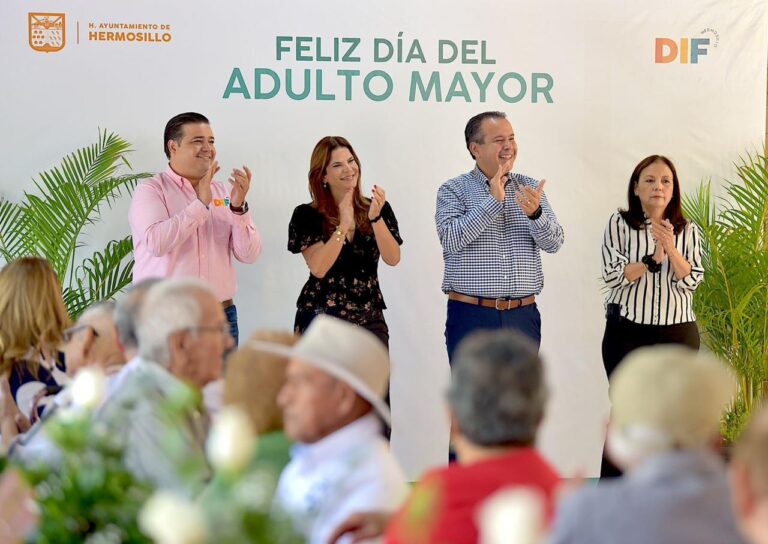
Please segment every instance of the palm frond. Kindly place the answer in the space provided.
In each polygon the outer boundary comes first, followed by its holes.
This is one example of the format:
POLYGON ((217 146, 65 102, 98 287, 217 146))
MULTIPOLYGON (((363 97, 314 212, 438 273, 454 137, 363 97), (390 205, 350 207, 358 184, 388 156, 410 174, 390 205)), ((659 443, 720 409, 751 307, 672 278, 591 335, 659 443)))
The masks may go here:
POLYGON ((6 199, 0 199, 0 255, 7 262, 11 261, 25 255, 29 255, 33 253, 33 248, 30 243, 28 218, 23 207, 6 199))
POLYGON ((118 241, 110 241, 102 251, 96 251, 79 266, 75 272, 74 282, 77 287, 76 291, 82 295, 78 298, 72 296, 75 306, 71 308, 73 319, 77 316, 88 306, 98 301, 110 299, 131 283, 133 266, 131 236, 118 241))
MULTIPOLYGON (((736 166, 738 181, 726 181, 725 190, 726 196, 713 203, 710 182, 702 182, 693 194, 683 197, 683 205, 686 215, 701 227, 705 277, 694 298, 694 306, 702 332, 702 339, 711 351, 727 360, 741 379, 740 395, 733 409, 748 412, 759 400, 763 390, 762 383, 768 380, 768 247, 766 243, 766 215, 768 211, 768 172, 766 168, 766 157, 758 155, 746 155, 736 166)), ((732 414, 725 420, 731 424, 740 426, 746 419, 741 411, 739 416, 732 414)), ((736 436, 739 429, 727 429, 728 436, 736 436)))
POLYGON ((60 164, 40 174, 34 181, 36 189, 35 193, 25 193, 23 201, 19 205, 6 200, 0 200, 0 255, 7 261, 26 255, 38 255, 48 259, 56 271, 63 286, 65 302, 73 318, 94 301, 112 296, 129 282, 132 270, 132 259, 126 258, 130 253, 130 238, 109 243, 102 252, 96 252, 81 264, 76 263, 76 250, 82 245, 81 237, 85 229, 99 221, 105 205, 110 209, 117 199, 131 192, 140 180, 151 175, 147 173, 129 174, 120 173, 119 169, 130 164, 125 156, 131 151, 130 143, 115 134, 101 129, 96 144, 79 149, 63 158, 60 164))

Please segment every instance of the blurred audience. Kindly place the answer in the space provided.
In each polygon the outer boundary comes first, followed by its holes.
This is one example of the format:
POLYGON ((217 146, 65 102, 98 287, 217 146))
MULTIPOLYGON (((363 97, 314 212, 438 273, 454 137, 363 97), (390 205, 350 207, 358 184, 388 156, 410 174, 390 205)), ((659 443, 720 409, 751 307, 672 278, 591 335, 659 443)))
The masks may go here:
MULTIPOLYGON (((285 381, 288 360, 286 356, 254 349, 246 342, 228 357, 225 374, 223 397, 224 405, 236 405, 242 408, 249 418, 252 426, 258 437, 257 461, 265 461, 281 471, 289 460, 290 442, 283 431, 283 423, 282 412, 277 403, 278 394, 285 381)), ((296 343, 299 338, 290 332, 272 331, 259 331, 250 336, 250 341, 269 342, 290 347, 296 343)))
POLYGON ((206 284, 197 279, 167 279, 151 287, 147 293, 139 311, 138 330, 139 356, 132 359, 118 375, 114 390, 96 416, 98 420, 105 422, 126 444, 125 460, 128 467, 135 475, 161 487, 192 495, 200 492, 210 477, 210 470, 203 450, 208 429, 208 420, 201 402, 201 388, 221 375, 223 353, 233 345, 226 317, 216 297, 206 284))
MULTIPOLYGON (((55 272, 48 260, 36 257, 25 257, 9 263, 0 270, 0 371, 0 424, 4 449, 16 434, 29 428, 29 419, 37 415, 32 413, 34 399, 38 393, 48 387, 52 388, 51 398, 57 391, 57 386, 68 381, 59 360, 58 347, 64 338, 63 332, 71 323, 64 304, 61 287, 55 272)), ((39 403, 41 413, 47 399, 39 403)))
POLYGON ((607 441, 607 451, 615 463, 626 472, 624 476, 594 487, 583 487, 564 498, 557 515, 551 540, 552 544, 589 544, 612 543, 632 544, 663 543, 718 544, 742 542, 729 503, 729 490, 724 461, 714 452, 714 444, 718 442, 721 416, 736 390, 735 380, 727 367, 716 359, 681 346, 657 346, 638 349, 626 357, 611 377, 610 394, 613 406, 607 441))
POLYGON ((129 361, 139 355, 138 322, 140 310, 147 293, 152 287, 162 281, 160 278, 147 278, 131 285, 117 301, 114 310, 114 321, 118 338, 125 360, 129 361))
POLYGON ((390 421, 389 408, 383 400, 388 385, 389 359, 386 348, 372 333, 360 327, 326 315, 316 317, 293 348, 269 342, 254 341, 248 344, 254 349, 290 356, 286 380, 278 396, 278 402, 282 409, 286 435, 299 444, 293 447, 291 460, 281 475, 276 493, 276 507, 292 518, 297 529, 311 544, 327 544, 334 529, 355 510, 392 512, 400 505, 406 493, 405 478, 381 433, 382 420, 387 425, 390 421))
MULTIPOLYGON (((113 316, 115 305, 113 301, 103 301, 95 304, 84 311, 78 319, 74 326, 64 331, 64 351, 67 363, 67 373, 69 377, 74 377, 80 369, 87 367, 96 367, 102 370, 108 378, 114 376, 122 367, 125 362, 117 337, 113 316)), ((54 397, 39 421, 28 431, 16 439, 10 446, 9 455, 29 461, 36 460, 43 460, 47 462, 55 462, 56 449, 44 433, 39 432, 45 422, 60 408, 71 404, 71 388, 66 387, 54 397)), ((44 389, 38 395, 45 393, 44 389)))
POLYGON ((83 367, 96 366, 102 369, 107 376, 113 375, 119 371, 126 362, 125 356, 121 348, 117 335, 114 318, 115 305, 114 301, 104 301, 95 304, 84 311, 78 319, 74 326, 65 331, 65 339, 64 350, 67 367, 67 373, 71 378, 83 367))
POLYGON ((522 333, 512 330, 477 332, 462 341, 454 355, 448 402, 453 431, 453 441, 459 462, 426 474, 414 489, 406 505, 390 523, 386 536, 387 543, 405 543, 418 542, 439 544, 477 542, 479 537, 477 522, 478 509, 484 500, 503 488, 523 488, 536 492, 541 499, 547 520, 553 516, 555 494, 561 480, 555 470, 534 448, 537 431, 544 415, 547 393, 543 369, 536 345, 522 333))
POLYGON ((751 544, 768 544, 768 407, 764 407, 755 414, 736 444, 730 468, 730 479, 732 490, 732 502, 742 533, 751 544))

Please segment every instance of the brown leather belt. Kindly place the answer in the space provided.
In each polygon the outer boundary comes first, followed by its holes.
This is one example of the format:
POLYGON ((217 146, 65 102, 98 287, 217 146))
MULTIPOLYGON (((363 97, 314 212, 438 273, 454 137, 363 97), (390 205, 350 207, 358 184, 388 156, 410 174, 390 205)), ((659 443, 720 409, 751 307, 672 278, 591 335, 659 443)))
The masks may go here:
POLYGON ((535 295, 531 295, 521 298, 514 298, 510 299, 506 298, 483 298, 470 296, 452 291, 448 293, 448 299, 470 304, 477 305, 484 307, 493 308, 500 311, 511 310, 535 303, 535 295))
POLYGON ((234 303, 233 299, 229 299, 221 302, 223 309, 226 309, 234 305, 234 303))

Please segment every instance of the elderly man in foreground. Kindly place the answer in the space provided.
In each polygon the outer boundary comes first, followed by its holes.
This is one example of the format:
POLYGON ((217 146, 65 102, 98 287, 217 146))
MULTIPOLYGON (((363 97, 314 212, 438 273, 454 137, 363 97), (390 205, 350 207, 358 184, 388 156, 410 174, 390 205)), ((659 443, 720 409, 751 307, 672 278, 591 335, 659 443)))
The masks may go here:
POLYGON ((636 350, 625 359, 611 377, 610 392, 613 408, 606 445, 608 453, 625 472, 624 476, 594 487, 585 487, 563 500, 554 527, 551 544, 641 544, 654 543, 677 544, 734 544, 742 542, 729 503, 729 489, 724 462, 711 448, 719 438, 719 423, 723 411, 735 392, 735 381, 729 370, 721 361, 680 346, 655 346, 636 350))
POLYGON ((390 424, 390 411, 383 399, 389 376, 389 359, 386 349, 373 334, 362 328, 329 316, 321 315, 315 319, 299 342, 292 348, 265 342, 251 341, 250 346, 258 350, 285 354, 290 357, 285 383, 277 399, 283 411, 286 435, 297 443, 292 452, 292 458, 281 475, 276 493, 276 508, 285 512, 292 518, 297 529, 312 544, 327 544, 332 531, 353 511, 362 510, 395 511, 406 494, 405 479, 382 434, 382 422, 390 424))
POLYGON ((126 466, 138 477, 149 480, 155 485, 192 495, 200 491, 211 475, 204 451, 208 423, 201 401, 201 388, 221 375, 224 352, 233 345, 226 317, 219 301, 207 285, 198 279, 170 279, 151 286, 141 306, 138 323, 139 356, 132 359, 117 376, 115 389, 96 416, 98 420, 107 423, 124 442, 126 466))

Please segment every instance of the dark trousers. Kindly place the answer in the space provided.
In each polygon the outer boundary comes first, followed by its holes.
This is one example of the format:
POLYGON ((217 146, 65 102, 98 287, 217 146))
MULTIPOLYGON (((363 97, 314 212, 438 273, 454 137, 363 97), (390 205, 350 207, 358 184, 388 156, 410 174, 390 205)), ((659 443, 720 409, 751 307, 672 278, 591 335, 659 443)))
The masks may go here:
MULTIPOLYGON (((385 346, 389 351, 389 334, 388 327, 383 316, 379 318, 359 325, 374 334, 385 346)), ((314 319, 319 313, 312 310, 298 310, 295 317, 294 328, 294 332, 300 336, 304 333, 314 319)))
MULTIPOLYGON (((683 323, 663 326, 638 324, 621 317, 612 317, 607 319, 602 345, 602 357, 607 376, 610 377, 626 355, 640 347, 663 344, 676 344, 685 345, 697 351, 700 346, 700 336, 696 322, 683 323)), ((610 478, 619 476, 623 473, 606 457, 604 449, 601 465, 601 478, 610 478)))
POLYGON ((239 337, 238 318, 237 313, 237 309, 234 304, 224 308, 224 309, 230 328, 230 333, 233 338, 234 342, 234 348, 238 347, 239 337))
POLYGON ((676 344, 685 345, 697 351, 700 346, 700 336, 696 322, 685 323, 662 326, 637 324, 624 318, 619 317, 607 319, 602 345, 602 356, 607 375, 609 379, 613 372, 626 355, 640 347, 662 344, 676 344))
POLYGON ((541 318, 536 303, 510 310, 500 310, 448 299, 445 335, 449 361, 451 363, 456 348, 464 337, 477 330, 491 330, 507 328, 516 329, 528 336, 539 346, 541 341, 541 318))

